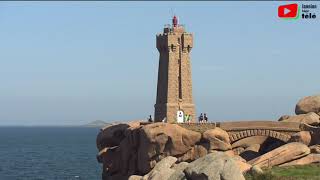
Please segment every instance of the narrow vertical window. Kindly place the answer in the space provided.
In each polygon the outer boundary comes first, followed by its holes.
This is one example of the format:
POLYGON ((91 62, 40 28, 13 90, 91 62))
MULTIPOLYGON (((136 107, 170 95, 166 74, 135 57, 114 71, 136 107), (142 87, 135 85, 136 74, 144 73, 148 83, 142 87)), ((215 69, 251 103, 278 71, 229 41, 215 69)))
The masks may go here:
POLYGON ((181 48, 180 38, 178 38, 179 55, 179 61, 178 59, 179 65, 179 73, 178 77, 179 85, 179 99, 182 99, 182 61, 181 57, 182 59, 181 55, 182 47, 181 48))

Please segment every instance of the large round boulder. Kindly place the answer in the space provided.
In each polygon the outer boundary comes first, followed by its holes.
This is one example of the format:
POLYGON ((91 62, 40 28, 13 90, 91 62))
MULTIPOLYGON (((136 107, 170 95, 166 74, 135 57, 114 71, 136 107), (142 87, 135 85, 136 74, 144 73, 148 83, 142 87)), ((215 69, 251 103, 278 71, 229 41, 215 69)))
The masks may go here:
POLYGON ((305 114, 310 112, 314 112, 318 114, 319 114, 320 110, 320 95, 315 95, 317 96, 309 96, 305 97, 298 101, 297 106, 296 104, 295 112, 297 115, 300 114, 305 114))
POLYGON ((226 151, 232 149, 228 133, 220 128, 216 127, 216 128, 208 130, 203 133, 203 139, 209 143, 208 151, 209 150, 217 150, 226 151))
POLYGON ((279 121, 286 122, 296 122, 303 123, 311 125, 318 125, 320 122, 320 116, 317 114, 313 112, 310 112, 306 114, 302 114, 294 116, 290 116, 286 119, 281 119, 280 117, 279 121))
POLYGON ((241 171, 236 163, 233 158, 229 156, 222 152, 214 152, 216 153, 211 153, 192 162, 188 165, 188 167, 184 170, 185 176, 186 174, 186 179, 197 180, 244 180, 244 177, 241 171))
POLYGON ((302 143, 306 145, 310 145, 311 141, 311 135, 309 131, 300 131, 300 132, 293 134, 290 139, 289 142, 298 142, 302 143))
POLYGON ((169 156, 181 156, 193 148, 197 142, 199 142, 201 138, 201 134, 197 132, 185 129, 176 124, 162 123, 154 123, 143 126, 139 133, 139 146, 137 151, 138 157, 138 164, 137 164, 139 172, 144 173, 148 173, 153 166, 164 157, 169 156))

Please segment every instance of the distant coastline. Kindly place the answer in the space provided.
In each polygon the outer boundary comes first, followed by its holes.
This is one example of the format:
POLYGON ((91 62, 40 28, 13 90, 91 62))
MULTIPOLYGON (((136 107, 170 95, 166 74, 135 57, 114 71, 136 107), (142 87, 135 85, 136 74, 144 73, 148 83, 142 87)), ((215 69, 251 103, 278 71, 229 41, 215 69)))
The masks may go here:
POLYGON ((108 123, 101 120, 96 120, 94 121, 84 125, 81 126, 84 127, 102 127, 110 125, 113 125, 110 123, 108 123))
POLYGON ((102 128, 108 126, 119 124, 124 124, 132 122, 140 122, 144 120, 133 119, 135 120, 114 121, 108 121, 108 122, 101 120, 97 120, 84 124, 29 124, 31 125, 24 124, 20 125, 18 124, 16 125, 14 124, 0 125, 0 128, 7 127, 59 127, 63 128, 66 127, 83 128, 85 127, 90 128, 102 128))
POLYGON ((82 128, 86 127, 89 128, 101 128, 105 126, 112 125, 112 123, 108 123, 104 121, 100 120, 96 120, 91 122, 90 122, 86 124, 76 125, 0 125, 0 128, 7 127, 27 127, 25 128, 32 127, 54 127, 65 128, 63 127, 82 128))

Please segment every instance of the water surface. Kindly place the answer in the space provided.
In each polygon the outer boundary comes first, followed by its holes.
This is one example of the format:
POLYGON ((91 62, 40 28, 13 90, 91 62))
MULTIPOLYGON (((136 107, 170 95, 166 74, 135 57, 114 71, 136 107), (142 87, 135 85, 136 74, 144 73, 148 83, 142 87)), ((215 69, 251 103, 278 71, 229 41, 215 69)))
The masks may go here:
POLYGON ((96 136, 99 131, 99 128, 71 127, 0 127, 0 180, 70 180, 76 179, 77 180, 90 180, 101 179, 101 165, 97 162, 96 157, 97 151, 95 143, 96 136))

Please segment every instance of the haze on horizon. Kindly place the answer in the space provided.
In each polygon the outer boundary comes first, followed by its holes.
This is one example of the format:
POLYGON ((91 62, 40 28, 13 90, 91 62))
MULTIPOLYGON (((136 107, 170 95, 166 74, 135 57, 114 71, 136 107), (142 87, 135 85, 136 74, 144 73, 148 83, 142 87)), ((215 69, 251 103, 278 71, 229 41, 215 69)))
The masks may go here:
POLYGON ((0 2, 0 83, 0 125, 59 125, 84 124, 95 120, 114 121, 144 119, 154 112, 159 54, 155 46, 156 34, 162 32, 164 24, 170 24, 173 12, 178 15, 180 23, 185 24, 187 31, 194 33, 194 47, 191 54, 193 86, 193 94, 197 113, 206 112, 211 120, 276 120, 280 116, 286 114, 294 114, 295 105, 300 98, 320 93, 319 73, 320 41, 319 31, 320 27, 319 19, 288 21, 277 19, 277 7, 285 2, 0 2))

